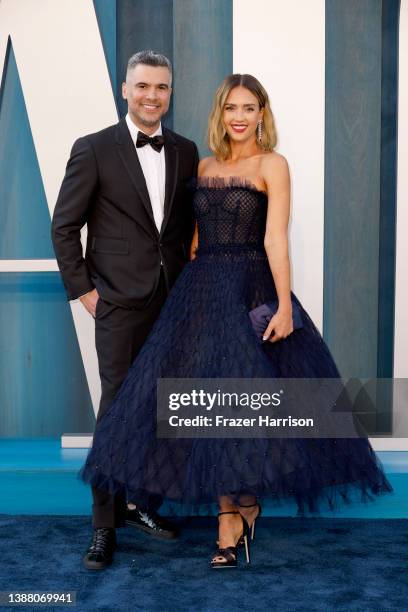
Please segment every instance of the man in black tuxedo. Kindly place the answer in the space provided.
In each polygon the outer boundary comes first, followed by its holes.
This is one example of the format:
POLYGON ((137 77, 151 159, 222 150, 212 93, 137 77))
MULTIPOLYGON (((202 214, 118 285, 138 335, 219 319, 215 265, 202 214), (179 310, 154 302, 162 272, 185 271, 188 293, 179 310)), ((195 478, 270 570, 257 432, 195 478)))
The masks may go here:
MULTIPOLYGON (((198 152, 194 143, 161 126, 161 117, 167 112, 170 102, 172 73, 171 64, 165 56, 149 51, 143 51, 130 58, 122 93, 128 104, 128 115, 117 124, 79 139, 74 143, 56 205, 52 223, 52 237, 58 263, 69 300, 78 299, 95 319, 95 338, 102 392, 97 420, 102 419, 155 321, 170 289, 188 258, 194 223, 190 192, 187 188, 188 180, 197 174, 198 152), (84 258, 80 239, 80 231, 86 222, 88 231, 86 251, 84 258)), ((170 538, 175 536, 174 530, 156 511, 162 500, 152 499, 146 509, 127 504, 122 495, 111 496, 93 487, 93 540, 84 558, 87 569, 101 569, 111 563, 116 544, 115 527, 131 525, 158 536, 170 538)))

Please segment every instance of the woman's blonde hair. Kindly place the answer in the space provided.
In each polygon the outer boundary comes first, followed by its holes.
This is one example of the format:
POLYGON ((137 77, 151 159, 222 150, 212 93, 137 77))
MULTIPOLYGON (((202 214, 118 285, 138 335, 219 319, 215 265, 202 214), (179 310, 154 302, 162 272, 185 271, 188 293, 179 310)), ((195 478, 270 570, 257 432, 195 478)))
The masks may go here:
POLYGON ((207 138, 209 147, 217 159, 225 160, 229 157, 231 152, 229 138, 224 125, 222 118, 225 103, 231 90, 238 86, 244 87, 253 93, 259 102, 260 109, 264 109, 263 117, 262 136, 261 141, 257 141, 262 149, 266 151, 272 151, 277 143, 277 137, 274 118, 270 105, 268 94, 259 81, 253 76, 249 74, 233 74, 226 77, 217 90, 215 96, 208 123, 208 127, 207 138))

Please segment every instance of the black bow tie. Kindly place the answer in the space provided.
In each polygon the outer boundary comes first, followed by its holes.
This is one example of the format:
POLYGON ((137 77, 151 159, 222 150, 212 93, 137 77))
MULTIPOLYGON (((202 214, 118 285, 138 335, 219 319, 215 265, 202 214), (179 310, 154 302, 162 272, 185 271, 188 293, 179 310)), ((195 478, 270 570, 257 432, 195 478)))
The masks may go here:
POLYGON ((136 145, 137 148, 142 147, 148 144, 150 144, 155 151, 160 152, 164 144, 164 137, 161 135, 157 135, 153 137, 150 137, 144 133, 138 130, 136 145))

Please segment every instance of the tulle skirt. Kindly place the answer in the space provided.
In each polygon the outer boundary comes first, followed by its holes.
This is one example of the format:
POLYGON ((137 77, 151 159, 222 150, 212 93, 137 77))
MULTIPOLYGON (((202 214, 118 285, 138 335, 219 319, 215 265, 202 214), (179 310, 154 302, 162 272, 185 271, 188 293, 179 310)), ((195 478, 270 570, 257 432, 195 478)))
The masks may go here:
MULTIPOLYGON (((144 505, 152 495, 162 497, 170 511, 199 513, 205 508, 212 508, 222 494, 236 501, 248 496, 278 502, 294 498, 300 513, 328 508, 333 509, 355 497, 366 500, 392 489, 368 440, 363 438, 310 439, 296 438, 208 438, 178 439, 158 438, 156 434, 156 385, 159 378, 339 378, 338 369, 321 335, 293 292, 292 299, 300 308, 304 327, 294 330, 287 338, 274 343, 260 343, 253 330, 248 313, 254 307, 277 298, 276 290, 265 253, 258 249, 215 249, 201 249, 195 259, 186 265, 176 282, 146 342, 131 368, 111 407, 97 426, 92 448, 79 476, 86 482, 111 493, 125 492, 128 500, 144 505)), ((328 406, 322 405, 320 410, 329 410, 328 406)))

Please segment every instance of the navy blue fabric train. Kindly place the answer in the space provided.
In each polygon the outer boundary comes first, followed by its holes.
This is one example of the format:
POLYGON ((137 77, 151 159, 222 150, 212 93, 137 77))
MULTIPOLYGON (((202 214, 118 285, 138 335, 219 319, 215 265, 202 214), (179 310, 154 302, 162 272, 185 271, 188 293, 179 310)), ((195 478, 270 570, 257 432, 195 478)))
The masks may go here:
POLYGON ((199 231, 199 247, 196 258, 185 266, 178 278, 146 342, 131 368, 115 400, 96 428, 93 445, 80 475, 83 480, 112 493, 125 490, 128 499, 142 504, 146 501, 135 497, 135 492, 141 490, 160 495, 176 510, 185 504, 190 507, 216 502, 219 495, 230 495, 235 499, 244 494, 263 499, 295 498, 300 511, 318 509, 321 504, 333 508, 353 491, 361 492, 363 499, 392 490, 367 439, 156 439, 156 380, 160 378, 277 378, 340 377, 327 345, 294 293, 291 298, 301 311, 304 326, 278 342, 261 344, 255 334, 248 313, 251 309, 278 298, 263 244, 267 211, 267 195, 243 180, 229 176, 229 179, 199 179, 194 196, 194 205, 199 231))

